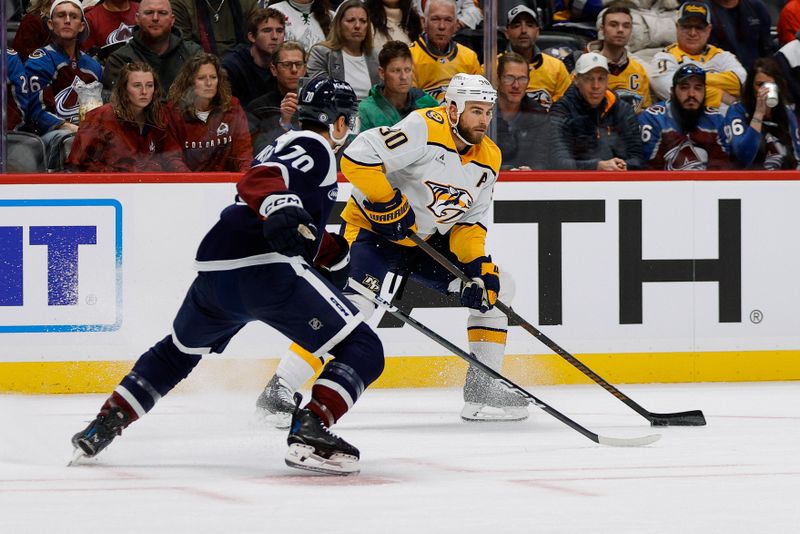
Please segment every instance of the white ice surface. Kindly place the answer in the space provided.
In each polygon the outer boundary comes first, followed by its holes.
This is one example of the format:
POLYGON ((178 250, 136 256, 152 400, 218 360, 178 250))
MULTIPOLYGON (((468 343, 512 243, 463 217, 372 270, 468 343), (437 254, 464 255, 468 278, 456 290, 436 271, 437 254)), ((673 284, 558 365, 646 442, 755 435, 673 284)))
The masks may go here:
POLYGON ((624 386, 622 390, 651 411, 704 410, 708 427, 652 429, 642 418, 596 385, 530 388, 534 394, 595 432, 609 436, 638 436, 660 431, 664 437, 654 445, 637 449, 604 447, 595 444, 533 406, 526 423, 465 424, 459 420, 460 390, 370 390, 334 430, 362 450, 361 475, 345 478, 319 476, 284 466, 285 433, 267 427, 255 416, 254 401, 258 393, 175 393, 164 398, 150 414, 134 424, 89 465, 66 468, 72 449, 68 439, 92 418, 105 396, 0 396, 0 534, 51 533, 261 532, 266 533, 554 533, 800 533, 800 382, 787 383, 624 386))

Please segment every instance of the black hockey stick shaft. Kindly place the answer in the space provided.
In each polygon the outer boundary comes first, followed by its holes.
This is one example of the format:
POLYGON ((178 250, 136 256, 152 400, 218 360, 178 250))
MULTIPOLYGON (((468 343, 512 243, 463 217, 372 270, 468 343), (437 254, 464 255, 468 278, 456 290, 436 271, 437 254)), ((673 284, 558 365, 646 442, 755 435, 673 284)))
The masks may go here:
POLYGON ((354 280, 350 279, 349 284, 352 289, 399 319, 469 363, 479 368, 494 379, 499 381, 516 394, 524 398, 558 420, 585 436, 596 443, 613 446, 641 446, 651 444, 662 437, 658 434, 645 436, 638 438, 616 438, 601 436, 589 430, 560 412, 476 358, 474 354, 468 353, 456 345, 399 309, 354 280))
MULTIPOLYGON (((497 299, 495 306, 509 318, 517 323, 545 345, 603 388, 649 421, 653 426, 701 426, 706 424, 704 416, 700 410, 672 413, 654 413, 647 410, 600 376, 526 320, 501 301, 497 299)), ((417 235, 413 234, 408 237, 438 263, 463 282, 468 283, 473 282, 462 270, 446 257, 432 247, 417 235)))

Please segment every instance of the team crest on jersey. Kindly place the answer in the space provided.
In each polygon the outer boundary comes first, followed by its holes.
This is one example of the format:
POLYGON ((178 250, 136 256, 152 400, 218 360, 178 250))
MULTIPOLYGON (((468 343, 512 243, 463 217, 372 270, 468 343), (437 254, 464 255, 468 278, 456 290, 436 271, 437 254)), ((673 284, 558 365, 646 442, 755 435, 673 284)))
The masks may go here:
POLYGON ((627 103, 633 107, 635 112, 639 112, 642 106, 643 100, 644 100, 643 96, 636 92, 629 90, 620 88, 612 91, 618 99, 627 103))
POLYGON ((425 183, 429 188, 433 195, 433 200, 427 207, 438 219, 438 223, 445 223, 460 219, 471 207, 473 203, 473 199, 471 195, 467 190, 457 188, 451 185, 440 184, 435 182, 427 181, 425 183))
POLYGON ((670 171, 681 170, 705 170, 708 162, 708 153, 705 149, 695 146, 691 141, 687 139, 665 153, 664 158, 666 165, 666 169, 670 171))
POLYGON ((57 93, 54 97, 54 105, 57 116, 65 119, 69 119, 78 115, 79 109, 79 104, 77 94, 74 89, 80 80, 77 76, 75 76, 70 86, 66 87, 57 93))
POLYGON ((118 43, 123 43, 129 41, 133 36, 133 27, 121 22, 118 28, 114 30, 107 36, 105 45, 110 45, 118 43))
POLYGON ((329 199, 330 200, 335 202, 337 200, 338 196, 338 187, 334 187, 328 191, 327 195, 329 199))
POLYGON ((228 134, 229 132, 229 126, 226 122, 221 122, 216 132, 217 136, 224 136, 228 134))
POLYGON ((29 55, 28 59, 37 59, 45 56, 45 51, 41 48, 39 48, 35 50, 29 55))
POLYGON ((543 89, 537 89, 539 90, 530 91, 526 94, 531 98, 540 104, 544 109, 549 110, 553 103, 553 99, 549 92, 543 89))
POLYGON ((444 124, 444 119, 442 115, 436 111, 432 109, 430 109, 426 112, 426 116, 430 119, 440 124, 444 124))

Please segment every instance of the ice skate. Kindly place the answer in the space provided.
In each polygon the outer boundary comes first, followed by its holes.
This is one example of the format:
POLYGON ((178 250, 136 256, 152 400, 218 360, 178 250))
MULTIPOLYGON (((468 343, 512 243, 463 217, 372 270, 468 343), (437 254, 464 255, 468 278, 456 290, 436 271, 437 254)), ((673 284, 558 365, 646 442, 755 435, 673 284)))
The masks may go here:
POLYGON ((360 470, 358 464, 360 456, 358 449, 332 433, 319 417, 310 410, 298 408, 303 396, 296 392, 297 406, 293 414, 290 432, 287 441, 289 448, 285 457, 285 461, 288 466, 322 473, 343 476, 357 474, 360 470))
POLYGON ((461 417, 464 421, 475 422, 502 421, 522 421, 528 418, 527 400, 509 390, 476 367, 470 366, 466 378, 464 389, 464 398, 465 404, 461 412, 461 417))
POLYGON ((256 401, 256 405, 264 419, 270 424, 276 428, 281 429, 289 429, 295 407, 292 396, 294 394, 285 381, 276 374, 270 380, 256 401))
POLYGON ((118 407, 114 407, 107 414, 99 416, 95 419, 83 430, 75 434, 72 438, 72 443, 76 450, 69 465, 76 465, 83 458, 92 458, 106 448, 128 423, 128 417, 122 409, 118 407))

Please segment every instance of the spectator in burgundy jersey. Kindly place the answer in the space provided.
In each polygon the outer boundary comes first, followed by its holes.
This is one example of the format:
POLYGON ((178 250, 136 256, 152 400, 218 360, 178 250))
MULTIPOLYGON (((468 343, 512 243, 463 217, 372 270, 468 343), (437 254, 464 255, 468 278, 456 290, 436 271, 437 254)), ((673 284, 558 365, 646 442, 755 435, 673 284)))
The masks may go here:
POLYGON ((112 52, 132 38, 132 31, 136 23, 136 15, 139 4, 131 0, 102 0, 86 12, 86 21, 89 28, 89 37, 81 43, 81 49, 93 55, 104 59, 112 52))
POLYGON ((184 160, 191 170, 208 172, 219 171, 243 172, 251 167, 252 149, 246 116, 238 100, 232 96, 229 82, 218 58, 214 54, 201 53, 191 58, 179 72, 169 92, 167 111, 167 127, 182 147, 184 160))
POLYGON ((165 128, 162 104, 158 97, 158 80, 152 68, 146 63, 128 63, 120 73, 119 81, 113 88, 110 103, 90 111, 80 125, 67 161, 67 169, 76 172, 136 172, 189 171, 182 159, 181 147, 165 128))
POLYGON ((20 59, 24 62, 33 51, 50 43, 50 31, 47 25, 47 20, 52 2, 52 0, 33 0, 31 3, 27 12, 21 19, 20 24, 14 37, 13 47, 19 55, 20 59))

